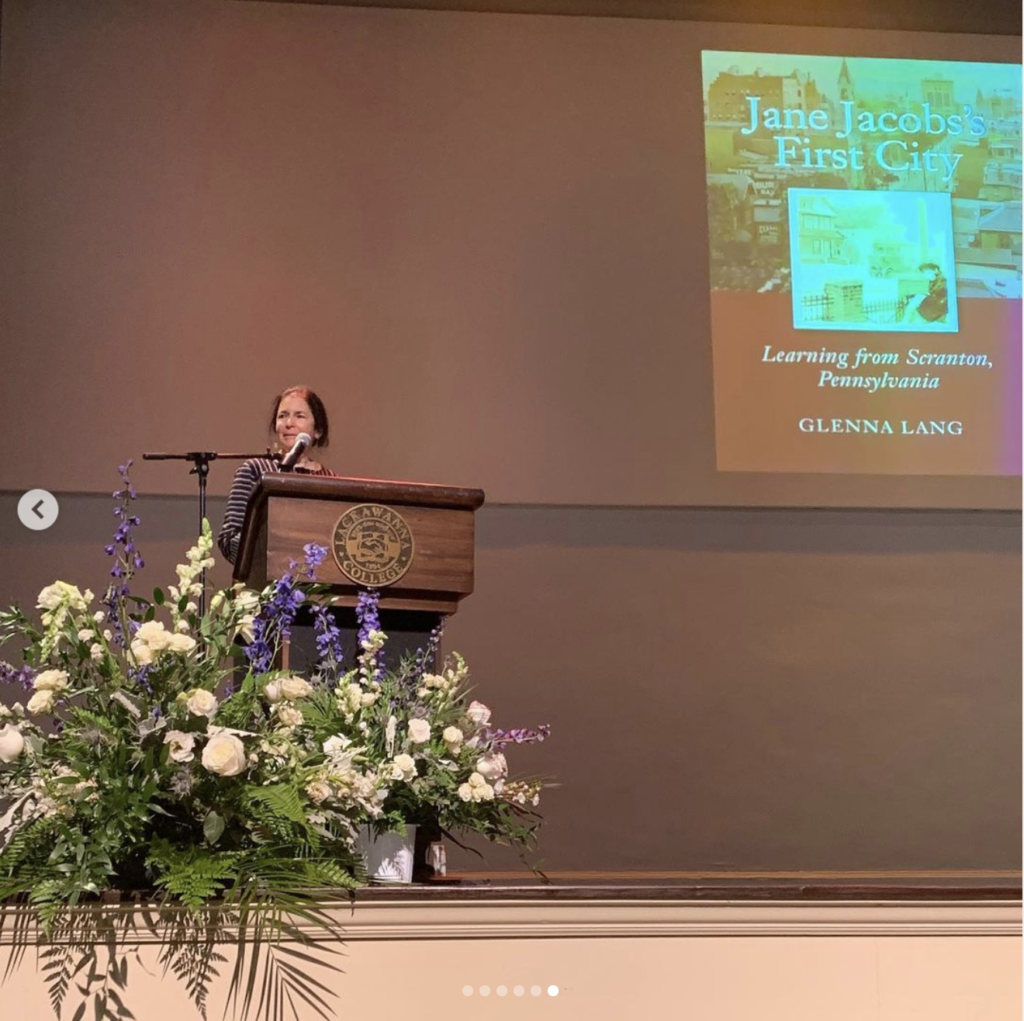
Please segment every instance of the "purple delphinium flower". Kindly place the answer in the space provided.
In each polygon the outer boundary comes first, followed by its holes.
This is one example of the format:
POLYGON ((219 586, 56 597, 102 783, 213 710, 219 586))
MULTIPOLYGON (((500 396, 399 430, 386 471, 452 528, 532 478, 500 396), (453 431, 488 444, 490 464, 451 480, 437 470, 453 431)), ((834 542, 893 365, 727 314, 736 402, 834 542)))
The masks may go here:
POLYGON ((321 672, 331 687, 336 684, 343 657, 343 650, 340 630, 333 615, 328 607, 317 603, 313 610, 316 645, 321 672))
POLYGON ((304 545, 303 550, 306 570, 305 573, 309 580, 315 580, 317 568, 322 564, 327 555, 328 551, 326 547, 313 543, 304 545))
POLYGON ((263 673, 271 670, 278 643, 290 636, 292 624, 299 608, 305 600, 305 594, 295 586, 293 575, 290 571, 274 582, 271 601, 262 608, 253 623, 253 640, 244 650, 254 672, 263 673))
POLYGON ((32 690, 36 670, 27 664, 19 668, 0 660, 0 683, 20 685, 23 690, 32 690))
POLYGON ((134 571, 143 567, 144 562, 133 539, 133 529, 140 524, 140 519, 131 512, 131 503, 138 497, 128 475, 133 461, 129 460, 118 468, 123 482, 122 488, 112 494, 116 502, 114 512, 120 523, 114 534, 113 542, 104 548, 107 555, 116 558, 115 566, 109 571, 112 580, 103 601, 108 610, 107 617, 113 636, 113 641, 123 648, 127 647, 128 640, 124 632, 124 623, 127 619, 127 601, 130 594, 129 584, 134 571))
POLYGON ((485 743, 489 742, 496 749, 512 743, 518 744, 539 743, 546 739, 550 734, 550 725, 543 725, 535 729, 528 728, 507 730, 498 729, 494 730, 489 729, 484 732, 482 739, 485 743))
POLYGON ((152 668, 150 665, 140 665, 129 669, 128 674, 129 678, 142 688, 146 693, 151 695, 153 692, 152 686, 148 680, 148 675, 152 668))
POLYGON ((439 653, 440 644, 448 617, 442 614, 435 626, 431 631, 426 647, 416 651, 416 668, 413 675, 413 679, 418 684, 420 678, 426 671, 435 669, 439 653))
MULTIPOLYGON (((356 615, 359 628, 357 638, 358 648, 361 655, 364 651, 364 642, 368 642, 371 632, 381 631, 379 612, 380 590, 372 588, 359 591, 356 611, 356 615)), ((372 680, 378 681, 383 675, 383 651, 379 651, 376 657, 376 669, 372 680)))
POLYGON ((360 650, 363 646, 363 642, 368 641, 371 631, 380 631, 379 608, 380 592, 376 589, 370 588, 359 591, 356 613, 359 629, 357 638, 360 650))

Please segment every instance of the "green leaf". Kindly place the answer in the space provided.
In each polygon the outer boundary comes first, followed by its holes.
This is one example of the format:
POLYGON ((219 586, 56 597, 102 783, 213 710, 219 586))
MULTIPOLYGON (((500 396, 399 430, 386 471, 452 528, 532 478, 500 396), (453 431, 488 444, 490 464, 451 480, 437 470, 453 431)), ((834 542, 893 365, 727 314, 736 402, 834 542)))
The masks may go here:
POLYGON ((216 812, 211 810, 207 815, 204 821, 203 827, 204 835, 209 844, 215 844, 223 833, 225 828, 225 822, 216 812))
POLYGON ((158 588, 155 588, 153 594, 153 602, 158 606, 164 605, 165 599, 165 595, 162 589, 158 588))

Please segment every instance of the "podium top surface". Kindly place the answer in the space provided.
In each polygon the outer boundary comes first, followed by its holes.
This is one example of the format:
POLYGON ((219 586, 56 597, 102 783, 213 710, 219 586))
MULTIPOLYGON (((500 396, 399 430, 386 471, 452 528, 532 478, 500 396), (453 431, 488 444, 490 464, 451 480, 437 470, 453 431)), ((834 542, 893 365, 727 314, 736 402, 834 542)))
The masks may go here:
POLYGON ((252 496, 252 507, 272 496, 335 500, 380 502, 393 504, 475 510, 484 503, 485 493, 479 489, 414 482, 348 477, 300 476, 284 473, 267 473, 262 477, 252 496))

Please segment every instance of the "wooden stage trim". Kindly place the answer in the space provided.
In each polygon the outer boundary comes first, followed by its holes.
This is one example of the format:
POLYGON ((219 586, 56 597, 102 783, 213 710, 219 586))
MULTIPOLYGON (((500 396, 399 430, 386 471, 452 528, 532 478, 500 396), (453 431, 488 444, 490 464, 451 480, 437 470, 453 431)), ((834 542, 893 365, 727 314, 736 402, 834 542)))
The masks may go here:
MULTIPOLYGON (((671 871, 633 870, 599 871, 574 870, 570 871, 545 871, 544 875, 552 881, 613 883, 619 881, 766 880, 795 880, 808 881, 831 880, 899 880, 911 883, 916 880, 964 880, 987 880, 1020 885, 1024 873, 1020 870, 941 869, 933 870, 813 870, 748 871, 728 870, 671 871)), ((537 877, 523 870, 510 871, 463 871, 452 873, 450 877, 472 882, 508 880, 537 881, 537 877)))

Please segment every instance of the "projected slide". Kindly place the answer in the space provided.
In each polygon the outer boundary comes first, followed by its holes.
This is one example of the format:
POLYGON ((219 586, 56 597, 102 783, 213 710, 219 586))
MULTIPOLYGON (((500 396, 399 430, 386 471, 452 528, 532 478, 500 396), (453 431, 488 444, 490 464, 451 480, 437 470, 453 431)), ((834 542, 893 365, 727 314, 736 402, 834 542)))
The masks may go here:
POLYGON ((1021 67, 1012 65, 704 51, 703 72, 717 463, 721 471, 965 475, 1020 474, 1022 205, 1021 142, 1021 67))

